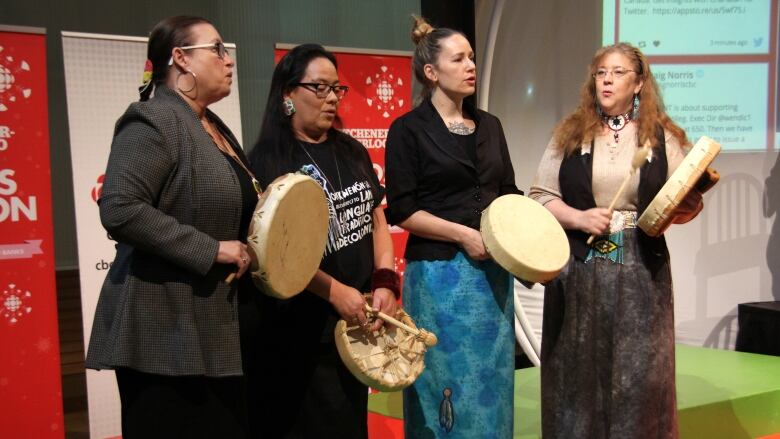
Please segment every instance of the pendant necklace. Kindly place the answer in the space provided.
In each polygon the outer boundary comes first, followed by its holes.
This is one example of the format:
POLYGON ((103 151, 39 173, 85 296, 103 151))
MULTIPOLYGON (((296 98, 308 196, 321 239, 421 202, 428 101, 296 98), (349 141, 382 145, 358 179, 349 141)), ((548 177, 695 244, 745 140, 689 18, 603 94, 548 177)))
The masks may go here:
POLYGON ((627 113, 614 116, 606 115, 602 117, 603 123, 613 132, 613 136, 616 143, 619 141, 619 132, 626 127, 631 120, 631 112, 627 112, 627 113))
POLYGON ((251 180, 254 189, 260 197, 262 193, 262 188, 259 182, 254 175, 238 157, 222 134, 218 131, 211 121, 207 121, 210 128, 217 134, 212 134, 209 130, 205 130, 219 150, 235 161, 247 173, 251 180))
MULTIPOLYGON (((324 172, 322 168, 304 146, 300 140, 296 139, 298 144, 304 152, 310 159, 314 165, 318 169, 320 173, 325 179, 331 187, 336 188, 324 172)), ((341 191, 343 188, 342 181, 338 164, 338 161, 335 154, 335 152, 331 147, 331 151, 337 173, 337 176, 339 184, 338 190, 341 191)))

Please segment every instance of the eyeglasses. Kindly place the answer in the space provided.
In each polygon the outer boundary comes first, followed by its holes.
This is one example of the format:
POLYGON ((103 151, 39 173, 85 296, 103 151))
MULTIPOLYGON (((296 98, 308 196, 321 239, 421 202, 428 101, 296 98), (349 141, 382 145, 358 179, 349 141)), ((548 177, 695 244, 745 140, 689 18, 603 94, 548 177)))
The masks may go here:
POLYGON ((616 68, 611 70, 605 69, 598 69, 595 74, 591 75, 595 78, 601 80, 605 79, 611 71, 614 78, 619 79, 621 78, 630 72, 636 72, 633 70, 620 68, 616 68))
POLYGON ((339 85, 330 85, 322 83, 297 83, 293 86, 301 86, 315 93, 318 98, 323 99, 327 98, 332 91, 340 101, 346 94, 349 89, 349 86, 339 85))
MULTIPOLYGON (((217 55, 219 59, 224 60, 224 58, 228 53, 227 49, 223 42, 218 41, 214 43, 204 44, 186 46, 178 47, 183 50, 200 49, 209 49, 217 55)), ((173 56, 169 60, 168 65, 173 65, 173 56)))

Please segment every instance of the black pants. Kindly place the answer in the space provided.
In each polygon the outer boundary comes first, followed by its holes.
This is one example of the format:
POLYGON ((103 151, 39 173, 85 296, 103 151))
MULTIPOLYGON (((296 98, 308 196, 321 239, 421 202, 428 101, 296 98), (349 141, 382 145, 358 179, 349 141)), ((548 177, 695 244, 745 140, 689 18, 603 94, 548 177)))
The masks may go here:
POLYGON ((116 373, 122 408, 122 439, 177 438, 249 438, 246 408, 246 389, 244 377, 230 377, 216 378, 201 376, 174 377, 146 373, 126 368, 118 368, 116 373))
POLYGON ((319 348, 301 355, 302 350, 288 347, 288 355, 265 361, 258 370, 248 372, 250 424, 253 437, 283 439, 367 439, 367 408, 368 390, 348 370, 341 360, 334 344, 322 344, 319 348))

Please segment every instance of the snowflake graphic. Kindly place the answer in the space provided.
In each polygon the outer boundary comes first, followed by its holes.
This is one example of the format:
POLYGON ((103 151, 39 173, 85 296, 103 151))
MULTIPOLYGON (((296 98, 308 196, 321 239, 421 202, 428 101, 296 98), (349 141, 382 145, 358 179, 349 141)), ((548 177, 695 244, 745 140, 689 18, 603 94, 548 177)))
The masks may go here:
POLYGON ((39 353, 45 353, 50 351, 53 345, 52 340, 48 337, 42 337, 38 339, 38 340, 35 344, 35 346, 39 353))
POLYGON ((0 112, 8 111, 8 106, 20 100, 29 98, 32 93, 31 89, 23 85, 19 79, 24 77, 31 69, 29 63, 25 60, 17 60, 13 54, 4 54, 5 48, 0 45, 0 112))
POLYGON ((29 304, 33 294, 29 291, 23 290, 19 288, 14 284, 10 284, 2 291, 2 307, 0 310, 0 314, 7 319, 12 324, 17 323, 20 318, 32 312, 32 308, 29 304))
POLYGON ((389 71, 388 66, 380 66, 380 72, 366 78, 367 93, 370 97, 365 98, 368 106, 381 111, 384 118, 389 118, 394 110, 403 108, 405 103, 403 99, 395 95, 395 87, 399 87, 403 86, 403 79, 389 71))

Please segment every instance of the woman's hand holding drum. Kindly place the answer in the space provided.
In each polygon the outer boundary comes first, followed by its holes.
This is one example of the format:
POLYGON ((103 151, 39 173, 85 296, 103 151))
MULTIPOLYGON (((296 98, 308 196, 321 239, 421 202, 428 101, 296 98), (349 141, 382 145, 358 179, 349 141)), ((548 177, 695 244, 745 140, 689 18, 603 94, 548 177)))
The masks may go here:
POLYGON ((693 219, 700 213, 703 208, 703 199, 702 194, 698 189, 693 189, 685 196, 677 206, 675 210, 675 217, 673 222, 677 224, 683 224, 693 219))
MULTIPOLYGON (((235 264, 238 269, 234 277, 239 278, 245 273, 250 266, 250 258, 247 249, 247 245, 237 240, 233 240, 229 241, 220 241, 218 251, 216 258, 216 263, 229 264, 235 264)), ((233 276, 229 279, 232 280, 233 276)))
POLYGON ((457 242, 473 260, 485 260, 490 258, 490 256, 485 248, 482 236, 479 231, 466 226, 461 227, 462 233, 456 238, 457 242))
MULTIPOLYGON (((390 316, 395 316, 397 311, 398 307, 394 293, 389 288, 378 288, 373 291, 372 298, 372 309, 390 316)), ((383 319, 376 319, 370 329, 370 331, 375 331, 379 330, 383 323, 383 319)))

